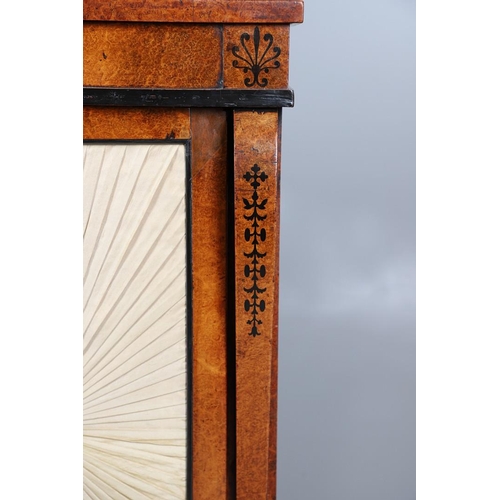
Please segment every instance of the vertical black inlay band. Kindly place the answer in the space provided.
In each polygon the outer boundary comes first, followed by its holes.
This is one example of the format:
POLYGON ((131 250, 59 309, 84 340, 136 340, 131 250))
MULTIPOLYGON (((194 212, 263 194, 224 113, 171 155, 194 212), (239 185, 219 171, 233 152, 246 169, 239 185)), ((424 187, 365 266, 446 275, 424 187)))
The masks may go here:
POLYGON ((193 282, 192 269, 193 265, 192 254, 192 175, 191 154, 192 144, 189 139, 185 144, 186 166, 186 272, 187 276, 186 293, 187 339, 186 353, 187 357, 186 370, 187 368, 187 442, 186 479, 187 483, 186 488, 186 494, 187 500, 192 500, 193 492, 193 458, 192 454, 193 446, 193 386, 193 305, 192 294, 193 282))

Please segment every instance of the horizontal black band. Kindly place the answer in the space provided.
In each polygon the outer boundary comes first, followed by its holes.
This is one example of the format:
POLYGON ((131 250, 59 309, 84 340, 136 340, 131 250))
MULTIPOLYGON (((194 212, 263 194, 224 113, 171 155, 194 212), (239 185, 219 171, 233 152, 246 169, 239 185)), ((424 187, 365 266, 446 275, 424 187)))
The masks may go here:
POLYGON ((294 103, 294 95, 292 89, 278 90, 237 90, 221 89, 187 90, 150 89, 96 87, 83 87, 83 104, 101 106, 142 106, 165 107, 208 107, 231 108, 270 108, 293 107, 294 103))

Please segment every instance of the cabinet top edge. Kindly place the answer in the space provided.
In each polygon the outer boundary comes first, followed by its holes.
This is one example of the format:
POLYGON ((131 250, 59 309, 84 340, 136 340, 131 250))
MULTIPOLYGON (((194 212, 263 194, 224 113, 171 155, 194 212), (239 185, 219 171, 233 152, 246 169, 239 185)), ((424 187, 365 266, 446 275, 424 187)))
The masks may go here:
POLYGON ((83 21, 121 21, 187 23, 280 23, 287 24, 303 22, 304 8, 303 0, 83 0, 83 21))

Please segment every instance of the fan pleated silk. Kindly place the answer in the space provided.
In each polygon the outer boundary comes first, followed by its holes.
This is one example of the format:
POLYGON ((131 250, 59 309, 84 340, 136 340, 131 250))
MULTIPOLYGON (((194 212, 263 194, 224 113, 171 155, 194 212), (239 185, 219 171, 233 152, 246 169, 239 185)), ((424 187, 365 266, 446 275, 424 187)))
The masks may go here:
POLYGON ((84 203, 83 224, 84 286, 83 290, 84 446, 83 498, 95 500, 120 499, 186 499, 187 430, 186 321, 186 173, 185 146, 174 144, 84 144, 84 203))

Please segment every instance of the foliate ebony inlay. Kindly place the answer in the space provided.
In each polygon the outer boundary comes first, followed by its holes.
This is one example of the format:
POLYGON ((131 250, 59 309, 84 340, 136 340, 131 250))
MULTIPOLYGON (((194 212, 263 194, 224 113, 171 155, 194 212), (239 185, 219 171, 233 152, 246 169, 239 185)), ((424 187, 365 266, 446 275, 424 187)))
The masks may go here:
POLYGON ((252 327, 249 334, 255 337, 261 334, 258 326, 262 324, 262 320, 258 318, 259 312, 264 312, 266 304, 264 300, 259 297, 265 292, 267 288, 259 286, 259 279, 263 279, 266 274, 266 266, 260 262, 268 253, 259 251, 259 244, 266 240, 266 232, 265 228, 261 228, 259 223, 267 219, 267 215, 264 213, 268 199, 259 200, 258 189, 264 181, 269 177, 265 172, 261 172, 260 167, 256 164, 242 176, 253 188, 253 192, 251 201, 243 197, 244 208, 247 213, 243 218, 251 223, 250 227, 246 228, 244 233, 245 241, 251 244, 251 250, 248 252, 244 252, 244 256, 250 260, 250 264, 246 264, 244 270, 245 277, 251 281, 251 286, 244 287, 244 291, 251 297, 245 300, 244 305, 245 311, 250 313, 250 318, 246 323, 252 327))
POLYGON ((266 33, 263 37, 264 42, 267 42, 267 46, 261 54, 260 45, 260 30, 258 26, 254 28, 253 39, 253 52, 248 45, 252 37, 247 33, 243 33, 240 38, 241 46, 245 53, 240 52, 240 47, 236 46, 232 47, 232 54, 240 60, 233 60, 232 66, 236 68, 243 69, 244 73, 252 72, 253 79, 249 77, 244 79, 245 86, 250 87, 257 85, 265 88, 268 84, 268 79, 260 76, 262 72, 268 74, 270 69, 275 69, 280 67, 280 63, 277 59, 281 53, 280 47, 273 47, 271 53, 270 50, 274 42, 274 38, 270 33, 266 33))

